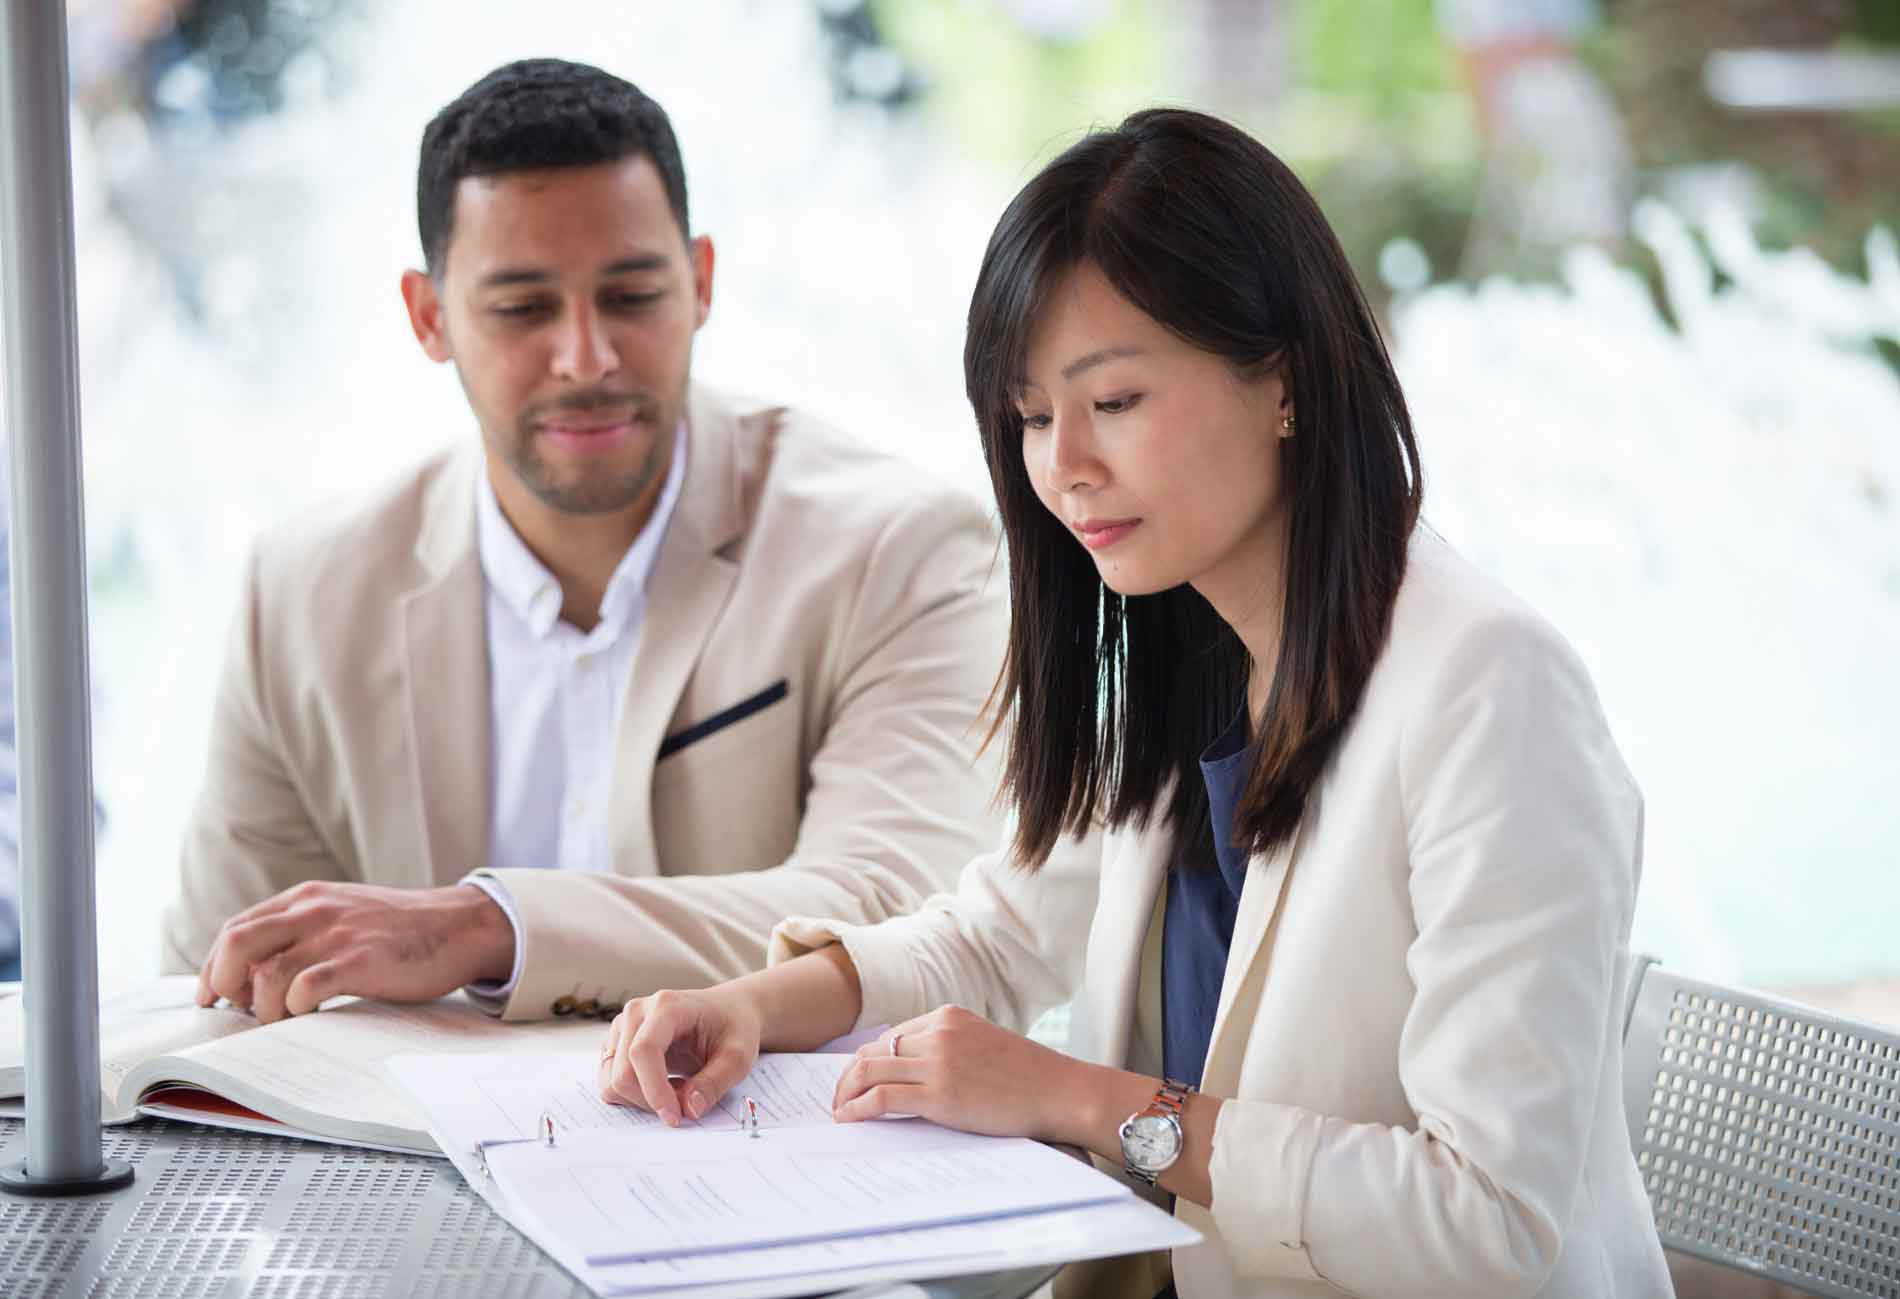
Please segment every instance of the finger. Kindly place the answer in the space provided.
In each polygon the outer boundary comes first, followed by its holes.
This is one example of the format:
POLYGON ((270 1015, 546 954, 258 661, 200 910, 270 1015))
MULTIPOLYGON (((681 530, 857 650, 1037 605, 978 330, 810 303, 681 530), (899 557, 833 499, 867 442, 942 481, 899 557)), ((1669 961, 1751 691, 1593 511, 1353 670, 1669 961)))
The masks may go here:
POLYGON ((300 923, 287 913, 227 922, 207 963, 209 987, 214 993, 239 1006, 252 1007, 252 971, 254 967, 294 945, 299 934, 300 923))
MULTIPOLYGON (((915 1059, 926 1053, 929 1046, 930 1016, 923 1016, 907 1021, 888 1030, 860 1047, 853 1053, 859 1061, 900 1057, 915 1059)), ((834 1109, 846 1099, 845 1085, 851 1071, 847 1069, 834 1092, 834 1109)))
POLYGON ((216 953, 216 945, 206 957, 199 970, 196 994, 196 1004, 203 1009, 214 1006, 220 997, 211 985, 211 965, 216 953))
POLYGON ((831 1106, 835 1113, 855 1099, 876 1086, 894 1084, 922 1084, 928 1076, 929 1063, 921 1059, 885 1056, 867 1056, 852 1063, 840 1077, 831 1106))
POLYGON ((353 990, 350 985, 357 968, 355 960, 348 954, 339 954, 326 958, 317 958, 299 970, 290 981, 282 999, 285 1015, 294 1016, 311 1013, 332 997, 350 994, 353 990))
POLYGON ((199 972, 198 1004, 202 1007, 214 1006, 221 995, 213 977, 216 964, 229 935, 236 931, 252 934, 258 932, 252 927, 254 922, 280 917, 308 894, 308 885, 282 891, 237 913, 225 923, 199 972))
POLYGON ((234 914, 227 922, 227 926, 248 922, 281 914, 302 901, 308 901, 315 886, 311 881, 279 892, 234 914))
POLYGON ((631 1001, 610 1023, 602 1040, 597 1072, 597 1084, 602 1100, 611 1103, 618 1103, 617 1094, 612 1091, 611 1083, 617 1059, 621 1053, 623 1040, 630 1035, 626 1028, 633 1005, 631 1001))
POLYGON ((860 1046, 856 1052, 859 1056, 890 1055, 892 1041, 901 1038, 908 1042, 916 1039, 939 1023, 936 1012, 931 1012, 889 1027, 872 1040, 860 1046))
POLYGON ((696 1120, 703 1117, 748 1073, 754 1063, 755 1053, 735 1041, 722 1040, 697 1072, 689 1078, 681 1088, 686 1115, 696 1120))
POLYGON ((250 1000, 252 1013, 262 1023, 271 1023, 287 1017, 285 1002, 290 985, 301 972, 320 958, 315 952, 300 947, 281 952, 268 958, 252 968, 250 1000))
POLYGON ((628 1057, 632 1037, 644 1019, 644 1007, 642 1001, 630 1001, 610 1025, 609 1035, 614 1047, 614 1055, 602 1062, 600 1077, 601 1097, 606 1103, 629 1106, 639 1106, 641 1102, 628 1057))
POLYGON ((876 1037, 856 1048, 854 1054, 861 1058, 896 1054, 911 1055, 917 1054, 913 1047, 921 1044, 921 1038, 939 1023, 936 1013, 932 1012, 887 1028, 876 1037), (893 1045, 897 1043, 898 1049, 894 1052, 893 1045))
POLYGON ((200 966, 197 993, 197 1005, 207 1008, 216 1004, 221 995, 214 983, 214 969, 224 952, 229 934, 233 927, 258 915, 265 908, 273 908, 285 895, 281 892, 265 902, 241 911, 226 921, 214 938, 211 949, 200 966))
MULTIPOLYGON (((673 1025, 674 1016, 651 1007, 641 1025, 631 1038, 625 1056, 625 1062, 633 1075, 632 1080, 642 1103, 669 1126, 677 1126, 680 1119, 679 1098, 671 1083, 665 1057, 676 1035, 673 1025)), ((624 1093, 627 1089, 623 1082, 624 1075, 617 1071, 615 1087, 624 1093)))
POLYGON ((899 1083, 882 1083, 868 1089, 834 1110, 834 1120, 838 1122, 855 1122, 879 1118, 892 1114, 928 1117, 930 1090, 922 1085, 899 1083))

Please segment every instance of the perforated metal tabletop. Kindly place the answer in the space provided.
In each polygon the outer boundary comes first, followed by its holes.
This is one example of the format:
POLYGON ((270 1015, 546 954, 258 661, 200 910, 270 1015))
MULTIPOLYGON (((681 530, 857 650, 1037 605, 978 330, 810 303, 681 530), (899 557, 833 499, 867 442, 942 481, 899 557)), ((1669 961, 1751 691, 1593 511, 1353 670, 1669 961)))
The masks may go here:
MULTIPOLYGON (((90 1198, 34 1200, 0 1196, 0 1294, 10 1299, 241 1299, 583 1299, 591 1293, 491 1210, 447 1162, 155 1121, 105 1131, 105 1154, 135 1164, 137 1179, 123 1191, 90 1198)), ((1050 1267, 920 1283, 932 1299, 1002 1299, 1028 1295, 1055 1272, 1050 1267)), ((0 1118, 0 1162, 23 1156, 23 1124, 0 1118)))

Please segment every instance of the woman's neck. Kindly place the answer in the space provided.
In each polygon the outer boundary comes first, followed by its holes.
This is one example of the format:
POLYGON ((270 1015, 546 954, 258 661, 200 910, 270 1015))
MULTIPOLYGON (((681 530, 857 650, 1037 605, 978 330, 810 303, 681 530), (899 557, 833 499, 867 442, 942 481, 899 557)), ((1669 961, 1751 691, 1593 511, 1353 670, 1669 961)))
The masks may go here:
POLYGON ((1286 527, 1278 517, 1252 533, 1220 563, 1190 583, 1237 635, 1251 660, 1246 699, 1250 717, 1256 729, 1262 722, 1281 647, 1285 591, 1286 527))

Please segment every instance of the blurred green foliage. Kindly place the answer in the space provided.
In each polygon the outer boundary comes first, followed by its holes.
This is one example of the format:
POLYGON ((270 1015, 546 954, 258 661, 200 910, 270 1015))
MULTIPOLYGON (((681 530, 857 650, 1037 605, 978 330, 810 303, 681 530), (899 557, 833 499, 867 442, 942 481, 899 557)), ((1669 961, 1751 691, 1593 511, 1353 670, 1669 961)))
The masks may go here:
MULTIPOLYGON (((1628 130, 1635 165, 1633 193, 1668 191, 1677 176, 1715 166, 1737 166, 1749 175, 1757 234, 1770 246, 1809 245, 1837 264, 1858 269, 1869 226, 1900 217, 1900 112, 1739 114, 1707 99, 1701 69, 1712 49, 1756 45, 1900 47, 1900 0, 1808 0, 1796 6, 1726 0, 1603 0, 1603 23, 1577 41, 1576 53, 1609 87, 1628 130)), ((1377 270, 1380 251, 1401 235, 1423 249, 1437 278, 1478 276, 1495 270, 1535 276, 1553 272, 1559 250, 1473 245, 1470 239, 1484 181, 1484 148, 1461 61, 1439 32, 1430 0, 1284 0, 1288 45, 1286 84, 1263 103, 1221 106, 1282 155, 1313 188, 1374 298, 1384 295, 1377 270)), ((1208 103, 1184 54, 1183 26, 1195 9, 1163 0, 1119 0, 1073 39, 1037 36, 1003 0, 870 0, 875 24, 921 76, 925 91, 916 109, 957 157, 1020 180, 1087 129, 1156 103, 1208 103)), ((1625 249, 1625 260, 1642 265, 1641 250, 1625 249)))

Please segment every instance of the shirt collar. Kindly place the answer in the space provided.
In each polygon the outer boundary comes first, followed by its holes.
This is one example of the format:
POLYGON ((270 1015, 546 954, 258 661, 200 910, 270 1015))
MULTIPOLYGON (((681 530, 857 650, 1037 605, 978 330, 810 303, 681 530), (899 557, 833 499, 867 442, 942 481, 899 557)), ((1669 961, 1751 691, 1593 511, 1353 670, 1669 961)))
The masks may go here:
MULTIPOLYGON (((535 556, 502 513, 486 465, 478 479, 476 503, 478 555, 487 585, 538 640, 549 636, 559 618, 562 598, 558 581, 535 556)), ((630 614, 643 594, 683 486, 687 443, 684 421, 675 431, 675 442, 667 477, 653 512, 615 569, 602 596, 601 628, 617 628, 630 614)))

